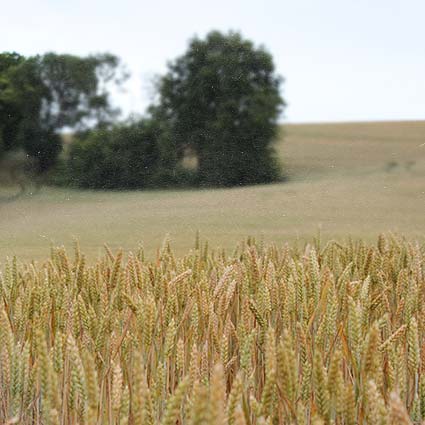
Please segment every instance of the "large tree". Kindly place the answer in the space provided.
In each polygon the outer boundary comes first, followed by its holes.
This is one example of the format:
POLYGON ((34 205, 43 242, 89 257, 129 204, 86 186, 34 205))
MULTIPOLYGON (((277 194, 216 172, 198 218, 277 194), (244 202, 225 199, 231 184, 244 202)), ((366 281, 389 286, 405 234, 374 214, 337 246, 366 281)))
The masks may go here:
POLYGON ((6 113, 0 112, 0 125, 2 129, 3 143, 8 148, 22 147, 28 154, 36 159, 39 171, 45 171, 54 163, 61 149, 60 132, 66 128, 80 130, 93 126, 104 126, 114 121, 118 111, 110 107, 109 90, 111 84, 119 84, 126 76, 119 64, 118 58, 109 54, 95 55, 84 57, 65 54, 50 53, 24 59, 18 56, 14 58, 13 54, 3 53, 0 57, 0 109, 4 98, 7 105, 6 113), (5 71, 2 72, 1 62, 5 63, 5 71), (1 76, 6 83, 1 87, 1 76))
POLYGON ((108 84, 112 82, 119 83, 126 76, 121 71, 118 58, 110 54, 94 55, 86 57, 82 57, 66 54, 49 53, 32 59, 37 63, 38 77, 45 91, 42 101, 41 114, 40 118, 44 126, 55 129, 60 129, 66 127, 81 129, 94 123, 102 125, 113 121, 119 111, 112 108, 109 99, 108 84))
POLYGON ((20 123, 22 119, 22 113, 19 98, 19 94, 12 82, 12 76, 16 68, 23 63, 24 58, 16 53, 13 52, 0 54, 0 156, 5 151, 12 149, 15 145, 20 123))
POLYGON ((159 81, 159 105, 153 111, 169 124, 172 143, 177 147, 178 156, 182 157, 188 148, 196 154, 198 161, 198 171, 201 184, 228 186, 272 181, 279 176, 279 167, 275 157, 272 143, 277 134, 277 121, 284 104, 279 91, 281 78, 276 75, 272 57, 264 48, 254 46, 252 42, 242 38, 240 34, 231 32, 227 34, 213 31, 205 39, 193 38, 185 54, 169 64, 167 74, 159 81))

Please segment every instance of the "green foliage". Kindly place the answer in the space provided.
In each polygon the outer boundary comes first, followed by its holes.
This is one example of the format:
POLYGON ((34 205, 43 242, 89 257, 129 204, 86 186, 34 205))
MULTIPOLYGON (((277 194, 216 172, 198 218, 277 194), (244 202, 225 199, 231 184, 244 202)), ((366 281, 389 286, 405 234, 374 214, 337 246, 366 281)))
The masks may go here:
POLYGON ((60 134, 62 129, 72 129, 79 135, 71 147, 69 159, 58 167, 66 170, 65 177, 54 181, 71 181, 74 186, 94 188, 137 188, 179 185, 229 186, 269 182, 279 178, 280 168, 274 152, 273 142, 277 134, 277 120, 284 104, 279 92, 281 78, 276 75, 271 55, 263 47, 257 47, 237 33, 210 32, 204 40, 193 38, 185 54, 170 64, 168 71, 158 82, 158 103, 149 107, 149 117, 141 121, 113 126, 119 111, 112 109, 109 98, 110 84, 120 84, 126 77, 116 57, 109 54, 80 57, 74 55, 49 53, 28 58, 24 58, 14 53, 0 54, 0 151, 23 148, 30 157, 36 159, 39 173, 45 172, 55 164, 62 148, 60 134), (188 152, 196 157, 196 170, 188 171, 182 166, 188 152))
POLYGON ((42 128, 37 121, 31 120, 23 120, 18 136, 18 140, 28 155, 37 160, 37 171, 41 173, 46 171, 52 167, 56 162, 58 156, 62 149, 62 141, 60 135, 49 129, 42 128))
POLYGON ((7 151, 16 146, 16 139, 18 134, 19 126, 23 116, 22 107, 18 90, 13 83, 13 76, 18 66, 24 61, 23 57, 16 53, 2 53, 0 56, 0 140, 0 157, 2 152, 7 151))
POLYGON ((57 166, 53 178, 55 183, 61 185, 71 185, 82 188, 103 189, 134 189, 185 186, 195 186, 197 177, 193 171, 185 169, 178 162, 175 149, 172 144, 167 123, 161 121, 152 116, 138 121, 124 123, 110 127, 105 127, 79 133, 73 142, 66 162, 57 166))
POLYGON ((27 154, 37 160, 39 172, 45 171, 54 164, 61 149, 59 133, 64 128, 81 130, 93 125, 103 126, 115 120, 118 112, 110 106, 108 85, 121 83, 126 76, 119 66, 119 60, 114 56, 109 54, 81 57, 71 55, 50 53, 28 58, 24 58, 14 53, 2 53, 0 57, 0 125, 5 150, 23 148, 27 154))
POLYGON ((82 57, 66 54, 59 54, 49 53, 34 58, 38 69, 40 82, 45 89, 45 94, 42 99, 43 105, 40 118, 44 126, 57 130, 66 127, 81 129, 86 128, 88 124, 104 125, 113 121, 116 117, 118 111, 111 108, 107 88, 107 84, 111 82, 120 82, 126 77, 118 66, 119 62, 118 58, 109 54, 82 57))
POLYGON ((80 187, 112 189, 129 188, 141 188, 149 186, 158 171, 159 159, 160 155, 158 145, 158 134, 151 122, 145 120, 129 125, 116 126, 111 129, 99 129, 83 134, 72 144, 69 157, 68 170, 72 184, 80 187))
POLYGON ((160 101, 156 111, 159 117, 170 124, 170 135, 175 145, 178 158, 182 158, 187 147, 191 149, 197 154, 199 179, 201 184, 227 186, 274 181, 279 175, 279 167, 275 159, 272 141, 276 137, 278 116, 284 103, 279 93, 281 79, 276 75, 271 55, 262 48, 257 48, 249 41, 245 40, 237 33, 222 34, 218 32, 212 32, 203 40, 194 38, 185 54, 170 64, 168 72, 159 82, 160 101))

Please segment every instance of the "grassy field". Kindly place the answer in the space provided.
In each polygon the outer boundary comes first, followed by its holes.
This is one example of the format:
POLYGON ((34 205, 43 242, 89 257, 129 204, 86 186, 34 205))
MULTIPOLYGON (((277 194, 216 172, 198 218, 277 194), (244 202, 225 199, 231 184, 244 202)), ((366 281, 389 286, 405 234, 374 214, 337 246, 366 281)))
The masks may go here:
POLYGON ((91 259, 98 255, 104 242, 108 241, 112 248, 135 249, 141 242, 151 256, 167 235, 178 255, 193 246, 196 230, 214 246, 232 249, 235 243, 249 235, 278 242, 311 239, 320 229, 323 238, 345 238, 350 235, 372 241, 382 231, 393 231, 423 241, 425 234, 425 122, 416 122, 288 125, 284 127, 285 138, 278 145, 287 178, 285 182, 271 185, 228 189, 203 190, 129 192, 97 192, 44 188, 8 201, 8 197, 18 189, 4 185, 0 190, 0 260, 15 253, 22 259, 39 259, 47 256, 51 243, 70 245, 74 237, 79 239, 82 248, 91 259))

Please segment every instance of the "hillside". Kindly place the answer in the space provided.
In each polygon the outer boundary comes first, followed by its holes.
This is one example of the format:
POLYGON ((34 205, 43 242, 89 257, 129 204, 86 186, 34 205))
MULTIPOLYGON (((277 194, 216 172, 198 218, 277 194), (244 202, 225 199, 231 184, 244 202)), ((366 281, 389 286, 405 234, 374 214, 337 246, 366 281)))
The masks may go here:
MULTIPOLYGON (((323 238, 344 238, 348 235, 373 240, 383 231, 395 231, 424 241, 425 228, 425 121, 414 122, 327 124, 301 124, 284 126, 285 137, 277 146, 286 174, 285 182, 271 185, 226 189, 202 190, 129 192, 95 192, 45 188, 35 193, 28 193, 13 201, 0 203, 0 259, 13 253, 24 259, 45 257, 51 243, 71 245, 74 236, 78 238, 84 251, 94 258, 107 240, 111 246, 133 250, 142 242, 148 253, 153 254, 167 234, 178 254, 193 246, 196 230, 213 245, 231 249, 236 242, 249 235, 278 242, 315 237, 320 229, 323 238)), ((13 192, 14 188, 0 188, 0 197, 13 192)))

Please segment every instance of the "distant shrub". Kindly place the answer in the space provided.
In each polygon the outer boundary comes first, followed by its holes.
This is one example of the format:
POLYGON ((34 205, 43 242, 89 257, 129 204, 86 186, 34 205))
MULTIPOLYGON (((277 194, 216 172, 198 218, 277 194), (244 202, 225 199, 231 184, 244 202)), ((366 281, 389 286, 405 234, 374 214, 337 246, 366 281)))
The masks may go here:
POLYGON ((159 167, 156 173, 152 177, 150 186, 153 188, 164 188, 175 187, 179 188, 188 187, 193 187, 198 186, 198 178, 197 174, 195 170, 186 169, 179 164, 174 169, 170 169, 159 167))
POLYGON ((129 189, 144 188, 150 186, 154 177, 158 174, 159 170, 160 155, 158 143, 158 134, 148 119, 127 125, 123 124, 109 129, 98 129, 87 132, 77 137, 71 146, 67 163, 67 173, 71 184, 79 187, 101 189, 129 189))

